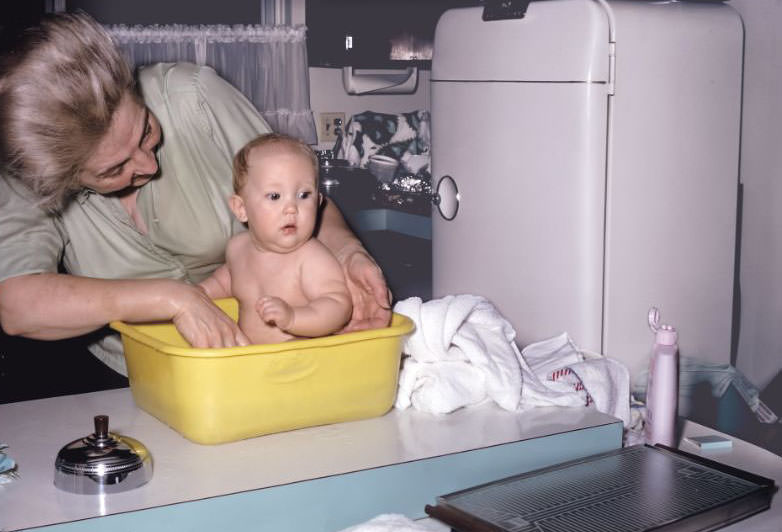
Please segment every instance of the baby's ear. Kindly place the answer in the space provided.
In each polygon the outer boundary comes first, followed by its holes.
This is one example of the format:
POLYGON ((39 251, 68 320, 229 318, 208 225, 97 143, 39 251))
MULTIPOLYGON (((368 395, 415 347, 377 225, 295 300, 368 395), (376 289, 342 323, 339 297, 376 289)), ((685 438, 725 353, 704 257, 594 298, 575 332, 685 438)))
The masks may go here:
POLYGON ((233 194, 235 195, 230 196, 228 202, 231 210, 239 221, 243 223, 247 223, 248 219, 246 212, 245 205, 243 199, 239 195, 233 194))
POLYGON ((323 194, 319 192, 318 195, 318 206, 321 207, 324 205, 324 198, 323 194))

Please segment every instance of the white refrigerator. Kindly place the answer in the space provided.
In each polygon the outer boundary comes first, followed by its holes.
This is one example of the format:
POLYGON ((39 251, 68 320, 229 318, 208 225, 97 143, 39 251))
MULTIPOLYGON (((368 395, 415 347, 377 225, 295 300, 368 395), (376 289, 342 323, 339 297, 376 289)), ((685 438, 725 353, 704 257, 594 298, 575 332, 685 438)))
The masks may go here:
POLYGON ((576 0, 532 0, 522 18, 483 20, 483 7, 452 9, 443 14, 436 27, 431 82, 433 184, 441 202, 433 211, 433 296, 468 293, 486 296, 515 327, 519 346, 567 332, 580 347, 624 361, 634 377, 646 367, 653 338, 646 321, 650 306, 659 307, 663 321, 678 328, 681 354, 715 362, 730 362, 736 232, 744 25, 736 11, 724 2, 576 0))

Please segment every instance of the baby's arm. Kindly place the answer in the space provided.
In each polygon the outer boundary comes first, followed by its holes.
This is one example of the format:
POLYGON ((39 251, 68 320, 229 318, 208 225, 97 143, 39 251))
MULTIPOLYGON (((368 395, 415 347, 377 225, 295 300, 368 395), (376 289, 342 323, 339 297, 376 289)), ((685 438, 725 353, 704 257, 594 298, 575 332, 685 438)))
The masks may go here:
MULTIPOLYGON (((309 305, 303 306, 291 307, 277 298, 268 298, 273 304, 269 305, 280 315, 280 321, 275 321, 276 326, 294 336, 312 337, 325 336, 340 330, 349 321, 352 311, 352 301, 340 266, 334 255, 322 244, 314 239, 307 243, 307 251, 303 260, 301 276, 302 280, 302 291, 309 301, 309 305), (280 301, 281 306, 272 300, 280 301), (289 314, 283 306, 290 310, 289 314)), ((256 309, 262 305, 260 301, 256 309)))
POLYGON ((212 299, 227 297, 231 297, 231 277, 230 272, 226 264, 223 264, 208 278, 200 282, 199 286, 204 289, 207 295, 212 299))
POLYGON ((256 303, 256 311, 264 322, 268 324, 273 325, 284 331, 288 332, 293 322, 294 310, 291 306, 279 297, 271 296, 262 296, 256 303))

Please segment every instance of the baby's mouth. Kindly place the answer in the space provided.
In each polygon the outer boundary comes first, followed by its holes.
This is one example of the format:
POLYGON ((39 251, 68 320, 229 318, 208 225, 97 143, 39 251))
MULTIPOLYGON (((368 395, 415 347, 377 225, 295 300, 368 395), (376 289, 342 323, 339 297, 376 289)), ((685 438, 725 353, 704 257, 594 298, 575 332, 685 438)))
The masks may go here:
POLYGON ((296 230, 296 224, 294 223, 290 223, 285 225, 281 228, 281 229, 284 234, 290 234, 295 232, 296 230))

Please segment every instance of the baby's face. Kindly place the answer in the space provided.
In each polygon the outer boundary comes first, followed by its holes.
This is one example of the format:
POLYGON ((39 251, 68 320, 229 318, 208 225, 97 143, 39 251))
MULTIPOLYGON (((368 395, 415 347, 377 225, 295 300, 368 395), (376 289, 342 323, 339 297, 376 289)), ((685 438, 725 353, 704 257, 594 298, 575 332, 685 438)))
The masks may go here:
POLYGON ((241 197, 246 220, 237 214, 241 220, 247 222, 255 245, 261 249, 282 253, 290 252, 301 246, 312 236, 316 222, 319 200, 315 170, 309 160, 301 154, 288 149, 277 147, 265 147, 251 151, 248 160, 248 178, 239 196, 241 197))

